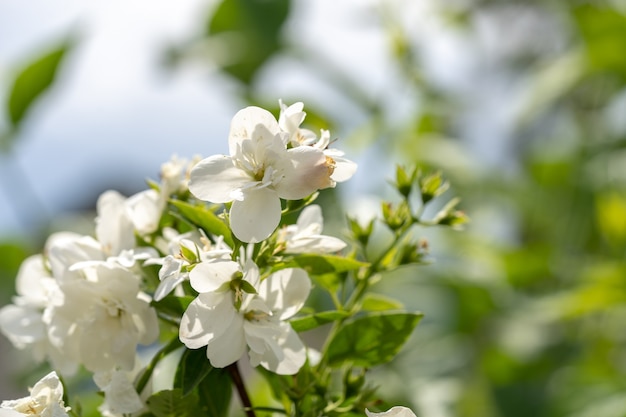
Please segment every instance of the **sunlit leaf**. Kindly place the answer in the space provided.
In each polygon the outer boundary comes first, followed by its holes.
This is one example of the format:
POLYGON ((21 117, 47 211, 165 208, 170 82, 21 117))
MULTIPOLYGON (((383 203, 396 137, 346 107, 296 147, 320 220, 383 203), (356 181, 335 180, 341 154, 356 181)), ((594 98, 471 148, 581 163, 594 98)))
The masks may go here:
POLYGON ((348 317, 350 313, 343 311, 326 311, 301 317, 290 320, 290 324, 295 331, 300 332, 310 330, 322 325, 344 318, 348 317))
POLYGON ((363 310, 370 311, 377 311, 398 310, 403 308, 403 304, 397 300, 380 294, 367 293, 364 298, 361 307, 363 310))
POLYGON ((330 343, 327 353, 329 364, 333 366, 339 366, 347 362, 358 366, 369 367, 389 362, 400 350, 411 334, 423 316, 421 313, 373 313, 345 324, 335 335, 330 343))
POLYGON ((234 246, 231 232, 227 224, 214 213, 210 208, 203 205, 195 205, 182 201, 174 200, 170 203, 177 208, 185 218, 208 233, 218 236, 223 236, 226 244, 232 247, 234 246))
POLYGON ((277 265, 274 269, 280 269, 294 267, 298 267, 304 269, 310 274, 317 275, 324 274, 345 272, 367 266, 369 264, 352 259, 334 255, 303 254, 292 257, 292 259, 277 265))

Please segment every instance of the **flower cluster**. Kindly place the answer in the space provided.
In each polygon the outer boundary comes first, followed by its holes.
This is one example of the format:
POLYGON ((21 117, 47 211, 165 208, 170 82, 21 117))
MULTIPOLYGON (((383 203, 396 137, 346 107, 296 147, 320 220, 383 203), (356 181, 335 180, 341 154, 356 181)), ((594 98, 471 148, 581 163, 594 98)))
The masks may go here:
MULTIPOLYGON (((365 307, 364 296, 381 274, 405 264, 419 262, 424 252, 408 239, 411 227, 422 221, 411 210, 409 196, 418 185, 423 204, 443 192, 441 188, 422 186, 417 171, 398 170, 397 188, 405 199, 398 207, 383 204, 383 224, 395 238, 373 260, 367 242, 372 234, 373 220, 364 226, 349 218, 351 246, 340 238, 323 234, 324 221, 321 207, 312 203, 320 191, 352 177, 357 165, 331 146, 330 133, 322 129, 319 134, 300 127, 305 118, 302 102, 288 106, 281 102, 279 118, 258 107, 246 107, 233 116, 228 139, 229 154, 186 160, 175 157, 161 166, 160 182, 149 182, 149 189, 128 197, 109 190, 98 198, 93 233, 56 232, 47 239, 43 252, 26 259, 19 269, 13 303, 0 309, 0 330, 19 349, 30 349, 38 360, 46 360, 60 375, 71 376, 80 368, 88 370, 105 399, 99 410, 104 415, 197 415, 211 409, 215 415, 227 415, 232 385, 236 387, 245 408, 253 410, 236 363, 243 358, 265 378, 287 414, 339 416, 376 403, 362 376, 367 369, 393 359, 420 320, 422 313, 402 311, 402 304, 373 294, 365 307), (331 324, 321 352, 307 346, 298 333, 331 324), (315 288, 326 292, 334 310, 318 311, 305 304, 315 288), (175 375, 164 382, 158 379, 158 366, 166 367, 174 360, 175 375)), ((0 417, 21 414, 66 417, 68 409, 63 405, 63 389, 55 372, 36 383, 29 398, 0 404, 0 417)), ((385 413, 366 413, 371 416, 412 415, 409 409, 393 408, 385 413)), ((446 206, 450 214, 456 203, 446 206)))
MULTIPOLYGON (((93 237, 63 231, 49 236, 43 253, 24 260, 17 277, 17 294, 12 304, 0 309, 0 330, 20 349, 31 348, 36 358, 48 360, 61 374, 72 375, 80 365, 94 373, 94 380, 105 393, 130 384, 127 374, 135 368, 137 347, 155 342, 159 333, 157 310, 152 305, 171 294, 184 295, 181 284, 188 281, 195 297, 180 318, 180 340, 190 349, 206 348, 206 356, 213 367, 224 367, 237 361, 248 347, 251 363, 280 374, 295 374, 306 361, 306 349, 297 334, 286 321, 300 310, 308 296, 311 286, 307 273, 301 268, 286 268, 264 276, 242 246, 238 252, 224 242, 224 236, 209 235, 201 227, 183 231, 170 227, 161 227, 169 200, 188 195, 211 203, 228 203, 228 224, 238 241, 254 243, 267 239, 276 229, 281 219, 281 200, 298 200, 351 177, 357 165, 343 158, 342 153, 328 149, 328 131, 323 131, 320 138, 299 127, 305 116, 301 102, 287 108, 283 103, 279 122, 266 110, 256 107, 244 108, 233 117, 229 138, 230 156, 219 155, 189 162, 176 157, 162 166, 160 183, 127 199, 113 190, 99 196, 93 237), (159 285, 151 292, 143 274, 150 265, 159 265, 159 285), (107 389, 112 382, 116 389, 107 389)), ((277 238, 285 252, 337 252, 346 244, 335 237, 321 235, 322 219, 319 206, 308 206, 297 224, 280 230, 277 238)), ((138 406, 120 412, 134 412, 138 406)))

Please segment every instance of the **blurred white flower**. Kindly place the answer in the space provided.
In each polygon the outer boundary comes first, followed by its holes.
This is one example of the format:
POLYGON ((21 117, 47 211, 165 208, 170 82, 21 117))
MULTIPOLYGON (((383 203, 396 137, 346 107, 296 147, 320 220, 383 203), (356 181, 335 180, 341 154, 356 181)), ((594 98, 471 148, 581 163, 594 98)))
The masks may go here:
POLYGON ((258 269, 252 261, 248 261, 243 269, 235 262, 228 261, 209 264, 199 264, 190 274, 191 286, 200 293, 184 313, 181 322, 179 335, 182 342, 191 350, 207 346, 207 356, 214 367, 225 367, 237 361, 245 352, 247 345, 252 366, 260 365, 269 370, 279 374, 295 374, 306 361, 306 350, 296 333, 285 320, 297 313, 303 305, 310 291, 310 281, 305 271, 300 269, 283 269, 271 275, 261 282, 258 269))
POLYGON ((68 416, 69 407, 65 407, 63 399, 63 387, 56 373, 52 371, 36 383, 30 391, 30 396, 15 400, 11 400, 3 401, 0 405, 0 416, 4 417, 23 416, 48 417, 64 417, 68 416))
POLYGON ((406 407, 400 406, 395 406, 385 412, 375 413, 368 411, 370 410, 365 410, 367 417, 417 417, 412 410, 406 407))
POLYGON ((98 408, 103 415, 118 415, 135 413, 143 408, 144 404, 139 395, 136 391, 132 381, 135 373, 118 369, 97 372, 93 375, 93 379, 96 384, 103 393, 105 398, 103 404, 98 408))
POLYGON ((337 252, 346 247, 346 243, 338 238, 321 234, 323 229, 323 220, 321 207, 317 205, 309 205, 303 209, 298 218, 296 224, 289 225, 280 230, 278 238, 278 243, 284 243, 286 248, 285 253, 332 253, 337 252))
POLYGON ((48 325, 48 335, 52 343, 68 357, 76 359, 92 372, 105 371, 118 367, 125 370, 133 369, 137 344, 148 344, 154 341, 158 335, 158 325, 156 313, 149 305, 149 297, 139 290, 139 278, 130 271, 118 265, 109 263, 96 263, 80 269, 82 279, 59 284, 64 296, 45 311, 44 320, 48 325))
POLYGON ((33 255, 25 260, 21 265, 16 280, 17 296, 13 298, 13 303, 3 307, 0 311, 0 330, 11 342, 18 349, 30 348, 36 361, 49 360, 56 369, 63 373, 72 374, 77 368, 76 361, 65 356, 62 351, 51 343, 47 334, 47 325, 44 320, 44 311, 52 303, 54 298, 62 297, 57 283, 45 266, 43 255, 33 255))
POLYGON ((305 198, 317 190, 333 186, 333 182, 330 177, 334 168, 321 150, 313 147, 300 147, 287 149, 288 134, 282 131, 273 115, 266 110, 256 107, 248 107, 239 111, 232 120, 229 138, 229 148, 230 156, 216 155, 202 160, 191 170, 189 186, 191 193, 199 199, 216 203, 232 203, 230 210, 230 226, 235 236, 245 242, 259 242, 269 237, 279 224, 281 216, 281 199, 294 200, 305 198))

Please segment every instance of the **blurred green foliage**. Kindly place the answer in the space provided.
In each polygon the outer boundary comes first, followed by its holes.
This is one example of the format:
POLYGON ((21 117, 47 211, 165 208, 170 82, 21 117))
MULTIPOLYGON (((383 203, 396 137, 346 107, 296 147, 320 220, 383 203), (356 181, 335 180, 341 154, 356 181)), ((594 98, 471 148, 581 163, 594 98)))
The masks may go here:
MULTIPOLYGON (((626 415, 626 139, 626 129, 611 128, 609 117, 626 93, 626 12, 619 2, 501 2, 472 0, 464 2, 443 2, 438 8, 441 19, 451 22, 449 30, 469 34, 475 33, 478 18, 487 13, 531 11, 553 22, 564 42, 547 52, 521 50, 493 58, 492 66, 524 81, 528 96, 511 127, 511 138, 491 137, 490 142, 509 140, 507 160, 498 165, 480 164, 481 150, 469 150, 460 117, 471 105, 461 91, 441 88, 423 72, 421 44, 401 22, 401 4, 381 7, 377 24, 385 31, 398 76, 414 98, 417 111, 401 120, 357 85, 350 73, 338 72, 331 62, 323 68, 308 67, 367 116, 364 123, 349 138, 356 148, 374 147, 392 163, 416 161, 429 168, 440 168, 462 198, 462 206, 473 220, 466 233, 423 231, 430 240, 436 263, 426 268, 406 268, 381 282, 379 290, 426 314, 421 325, 390 371, 379 370, 376 381, 390 401, 412 407, 419 416, 524 417, 528 416, 617 417, 626 415)), ((260 97, 259 73, 272 58, 282 55, 311 62, 295 39, 286 40, 282 34, 292 6, 289 0, 222 0, 208 18, 204 39, 217 39, 233 48, 228 60, 208 54, 206 60, 220 64, 224 74, 242 84, 242 99, 250 103, 275 102, 274 97, 260 97)), ((18 124, 31 101, 52 82, 63 48, 34 65, 49 71, 19 97, 12 95, 11 120, 18 124)), ((26 251, 8 243, 1 248, 0 273, 5 277, 13 274, 26 251)), ((314 101, 294 90, 292 95, 307 103, 307 113, 325 127, 339 127, 329 109, 315 107, 314 101)), ((438 176, 423 187, 444 183, 438 176)), ((185 46, 175 55, 184 59, 185 46)))

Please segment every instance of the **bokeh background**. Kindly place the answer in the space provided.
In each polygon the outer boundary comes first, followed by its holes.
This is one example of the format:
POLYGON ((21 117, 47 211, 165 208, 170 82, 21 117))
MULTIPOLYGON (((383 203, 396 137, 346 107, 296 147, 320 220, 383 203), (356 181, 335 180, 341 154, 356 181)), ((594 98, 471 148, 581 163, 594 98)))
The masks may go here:
MULTIPOLYGON (((396 198, 388 185, 396 164, 418 163, 425 169, 442 170, 472 221, 463 232, 422 229, 415 234, 429 240, 432 265, 403 269, 379 283, 377 289, 401 300, 408 308, 424 311, 425 318, 404 350, 387 368, 373 369, 372 380, 389 401, 412 407, 420 417, 474 416, 485 417, 549 416, 623 417, 626 410, 626 1, 356 0, 180 0, 176 2, 105 0, 3 0, 0 4, 0 104, 0 305, 9 304, 19 263, 26 256, 40 251, 47 235, 54 230, 91 230, 95 200, 101 192, 112 187, 128 195, 145 188, 146 178, 156 179, 161 165, 174 154, 185 157, 226 153, 229 120, 238 109, 253 103, 277 111, 279 98, 288 103, 304 101, 309 127, 328 127, 340 148, 361 165, 357 175, 326 199, 325 215, 339 224, 344 212, 368 207, 382 198, 396 198)), ((1 339, 0 399, 24 396, 24 373, 36 366, 1 339)))

